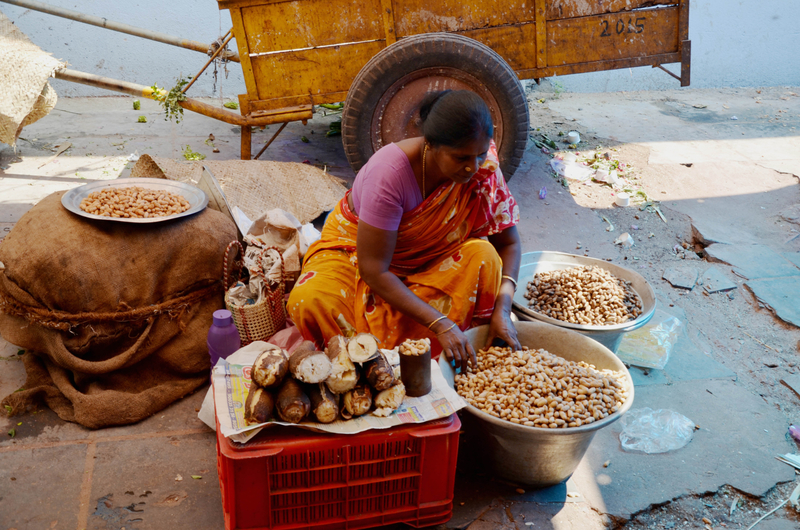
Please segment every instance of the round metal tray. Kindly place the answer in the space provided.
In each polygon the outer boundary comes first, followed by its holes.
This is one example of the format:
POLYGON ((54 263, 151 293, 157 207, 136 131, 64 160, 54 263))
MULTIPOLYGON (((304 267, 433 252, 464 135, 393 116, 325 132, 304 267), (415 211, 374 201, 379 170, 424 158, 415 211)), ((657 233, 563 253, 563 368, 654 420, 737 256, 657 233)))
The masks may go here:
POLYGON ((519 276, 519 286, 513 300, 513 309, 522 316, 549 323, 557 326, 581 331, 598 332, 616 332, 631 331, 640 327, 651 319, 656 309, 656 299, 654 291, 644 277, 634 271, 603 260, 559 252, 541 251, 522 254, 519 276), (528 300, 523 296, 527 291, 527 285, 533 278, 536 273, 571 268, 579 266, 597 266, 607 270, 620 279, 630 281, 633 289, 639 296, 642 302, 642 312, 635 320, 613 325, 588 325, 576 324, 552 318, 528 308, 528 300))
POLYGON ((108 221, 130 223, 154 223, 168 221, 191 215, 203 210, 207 205, 209 200, 207 195, 202 190, 191 184, 166 179, 146 178, 125 178, 92 182, 70 190, 63 195, 61 200, 63 207, 76 214, 90 219, 108 221), (190 204, 190 208, 184 212, 170 216, 143 218, 113 218, 89 213, 80 209, 80 204, 90 193, 104 189, 113 188, 134 187, 132 186, 148 189, 169 191, 174 194, 183 196, 190 204))

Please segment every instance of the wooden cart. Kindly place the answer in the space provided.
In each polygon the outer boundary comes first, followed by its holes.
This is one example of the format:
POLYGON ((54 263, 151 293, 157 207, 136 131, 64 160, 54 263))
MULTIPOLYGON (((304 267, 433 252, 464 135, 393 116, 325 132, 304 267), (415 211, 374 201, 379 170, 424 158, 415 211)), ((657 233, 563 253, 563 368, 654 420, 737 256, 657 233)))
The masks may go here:
MULTIPOLYGON (((342 126, 344 147, 350 163, 357 171, 375 150, 387 143, 420 133, 414 111, 425 91, 447 88, 468 88, 482 95, 491 108, 496 126, 496 139, 505 171, 510 176, 521 161, 528 135, 528 106, 519 80, 629 67, 681 63, 680 75, 670 73, 688 87, 690 79, 689 0, 218 0, 220 9, 229 9, 247 90, 239 99, 242 115, 273 123, 311 119, 314 105, 345 101, 342 126)), ((250 129, 243 126, 241 157, 250 159, 250 129)))
MULTIPOLYGON (((251 159, 251 127, 284 123, 255 158, 265 150, 288 122, 310 120, 315 105, 345 101, 342 122, 343 145, 351 166, 357 171, 377 149, 388 143, 420 134, 417 108, 426 91, 446 89, 471 89, 483 97, 492 112, 501 166, 509 178, 522 160, 529 132, 527 101, 520 80, 636 66, 658 66, 681 81, 681 86, 689 86, 691 44, 688 38, 689 0, 218 0, 219 8, 231 10, 233 30, 209 46, 31 0, 0 0, 9 3, 148 39, 208 53, 210 58, 195 79, 218 57, 241 62, 247 93, 239 96, 241 115, 189 97, 179 103, 183 108, 242 127, 241 159, 251 159), (662 67, 667 63, 681 63, 680 76, 662 67), (239 54, 227 52, 226 45, 235 37, 239 54)), ((54 75, 61 79, 155 99, 165 96, 163 90, 62 68, 54 75)))

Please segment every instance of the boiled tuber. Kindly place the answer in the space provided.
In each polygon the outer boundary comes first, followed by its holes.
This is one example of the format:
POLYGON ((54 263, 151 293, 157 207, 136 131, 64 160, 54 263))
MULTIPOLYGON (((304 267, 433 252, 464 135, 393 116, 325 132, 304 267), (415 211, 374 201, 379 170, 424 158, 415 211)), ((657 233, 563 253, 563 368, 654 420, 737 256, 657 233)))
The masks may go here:
POLYGON ((359 333, 349 340, 347 347, 351 361, 359 363, 363 363, 375 358, 379 352, 378 339, 369 333, 359 333))
POLYGON ((311 410, 316 417, 318 422, 323 423, 330 423, 337 419, 339 411, 339 404, 338 406, 339 397, 331 392, 324 383, 313 384, 308 386, 308 394, 311 404, 311 410))
POLYGON ((375 404, 376 408, 373 412, 374 415, 384 417, 388 416, 398 408, 400 407, 405 397, 405 388, 402 382, 398 381, 395 385, 377 394, 375 398, 375 404))
POLYGON ((286 377, 277 395, 277 411, 280 418, 285 421, 291 423, 298 423, 304 419, 308 414, 311 408, 310 398, 304 392, 300 383, 291 377, 286 377))
POLYGON ((326 350, 328 357, 332 364, 332 368, 331 373, 326 381, 328 387, 334 394, 342 394, 352 389, 356 384, 358 380, 358 370, 350 358, 347 349, 347 340, 342 335, 332 337, 329 341, 326 350))
POLYGON ((353 389, 344 394, 342 406, 342 416, 346 419, 366 414, 372 406, 372 392, 366 381, 362 378, 353 389))
POLYGON ((274 404, 273 396, 266 390, 256 385, 252 385, 246 399, 245 405, 244 418, 247 425, 265 423, 269 421, 273 418, 274 404))
POLYGON ((326 380, 331 372, 332 366, 328 357, 324 352, 318 351, 311 341, 305 341, 293 352, 289 360, 289 370, 294 378, 305 383, 318 383, 326 380))
POLYGON ((392 367, 382 352, 378 352, 378 356, 364 365, 365 375, 370 385, 377 391, 382 391, 391 387, 395 381, 394 373, 392 367))
POLYGON ((288 371, 288 354, 279 347, 269 344, 265 350, 258 355, 253 365, 251 374, 252 380, 260 386, 266 389, 270 389, 279 387, 288 371))

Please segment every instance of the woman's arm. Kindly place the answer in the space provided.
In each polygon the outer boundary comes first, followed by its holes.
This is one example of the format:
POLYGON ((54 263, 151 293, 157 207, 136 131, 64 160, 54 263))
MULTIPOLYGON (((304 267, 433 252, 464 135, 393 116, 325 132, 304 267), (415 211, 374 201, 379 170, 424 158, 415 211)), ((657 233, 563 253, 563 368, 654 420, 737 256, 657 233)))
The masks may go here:
MULTIPOLYGON (((521 347, 518 340, 516 331, 510 319, 510 315, 515 288, 515 284, 507 278, 502 278, 499 292, 490 324, 490 330, 487 342, 487 346, 496 338, 500 338, 517 350, 521 347)), ((502 276, 512 278, 517 282, 521 258, 521 243, 516 226, 511 226, 503 231, 488 238, 497 251, 502 261, 503 267, 502 276)))
MULTIPOLYGON (((410 291, 396 275, 389 271, 397 240, 397 232, 382 230, 359 220, 357 236, 357 250, 359 274, 375 293, 397 310, 426 327, 432 322, 443 315, 410 291)), ((477 366, 475 353, 462 331, 447 317, 433 324, 432 332, 436 333, 446 358, 453 359, 465 372, 469 358, 477 366)))

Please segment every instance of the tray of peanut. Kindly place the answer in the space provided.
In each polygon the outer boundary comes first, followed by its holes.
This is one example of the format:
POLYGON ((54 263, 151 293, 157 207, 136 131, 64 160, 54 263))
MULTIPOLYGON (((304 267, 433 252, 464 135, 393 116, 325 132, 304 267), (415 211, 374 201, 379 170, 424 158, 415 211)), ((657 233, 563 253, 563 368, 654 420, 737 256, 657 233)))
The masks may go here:
POLYGON ((75 214, 91 219, 131 223, 157 223, 191 215, 203 210, 208 204, 209 198, 202 190, 191 184, 166 179, 144 178, 126 178, 93 182, 70 190, 62 196, 62 205, 75 214))

